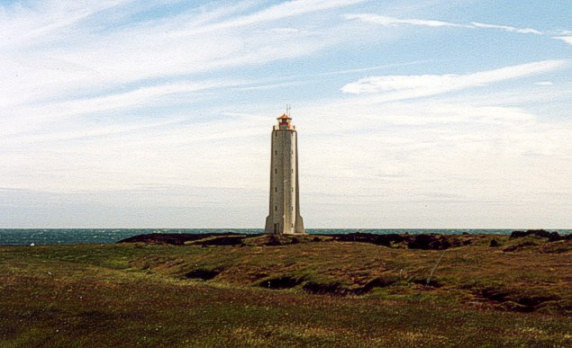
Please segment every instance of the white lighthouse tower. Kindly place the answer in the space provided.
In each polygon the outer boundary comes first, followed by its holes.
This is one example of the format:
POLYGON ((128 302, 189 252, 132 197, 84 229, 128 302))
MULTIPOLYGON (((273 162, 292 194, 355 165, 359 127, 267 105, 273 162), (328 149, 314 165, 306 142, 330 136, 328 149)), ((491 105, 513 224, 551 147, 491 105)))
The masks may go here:
POLYGON ((305 232, 302 218, 300 214, 299 195, 297 134, 295 127, 291 123, 291 118, 288 112, 277 118, 278 124, 274 125, 271 137, 271 157, 270 180, 269 210, 269 214, 266 220, 265 229, 266 233, 286 234, 301 234, 305 232))

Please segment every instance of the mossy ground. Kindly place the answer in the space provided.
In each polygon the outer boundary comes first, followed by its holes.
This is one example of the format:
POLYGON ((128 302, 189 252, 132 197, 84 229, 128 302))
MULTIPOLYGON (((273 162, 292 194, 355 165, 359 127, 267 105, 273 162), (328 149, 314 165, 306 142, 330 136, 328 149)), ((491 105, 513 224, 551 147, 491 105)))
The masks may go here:
POLYGON ((180 246, 135 244, 16 247, 0 247, 0 347, 52 346, 405 346, 572 346, 572 249, 570 241, 547 242, 533 236, 510 241, 507 236, 472 236, 472 244, 443 251, 413 250, 396 245, 392 248, 364 243, 335 242, 327 238, 301 238, 294 245, 283 239, 283 245, 271 245, 265 236, 244 239, 244 246, 206 246, 196 243, 180 246), (509 253, 502 250, 520 244, 524 245, 509 253), (499 242, 499 247, 489 247, 492 238, 499 242))

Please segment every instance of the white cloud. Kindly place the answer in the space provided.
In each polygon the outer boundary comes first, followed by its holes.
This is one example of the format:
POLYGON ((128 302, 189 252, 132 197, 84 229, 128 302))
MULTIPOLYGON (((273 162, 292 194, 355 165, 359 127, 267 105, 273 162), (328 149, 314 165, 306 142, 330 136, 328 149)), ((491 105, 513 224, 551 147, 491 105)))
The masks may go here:
POLYGON ((393 17, 384 16, 371 14, 349 14, 344 16, 347 19, 357 19, 365 22, 372 23, 384 26, 411 25, 415 26, 436 27, 465 27, 461 25, 453 23, 435 20, 415 19, 401 19, 393 17))
POLYGON ((77 23, 105 10, 132 2, 135 0, 109 0, 103 1, 62 2, 56 1, 51 1, 31 2, 25 5, 17 4, 11 7, 3 7, 0 13, 0 29, 3 34, 3 39, 0 43, 0 47, 9 48, 19 46, 61 30, 67 27, 70 27, 77 23))
POLYGON ((129 7, 129 0, 118 0, 75 5, 64 5, 57 1, 47 1, 38 8, 22 9, 0 15, 0 31, 10 39, 2 41, 3 48, 0 52, 0 105, 4 107, 26 104, 53 98, 61 99, 70 94, 103 94, 123 85, 145 82, 155 79, 191 78, 190 74, 213 72, 235 67, 250 66, 307 55, 346 39, 351 33, 344 33, 334 25, 329 32, 314 32, 291 27, 292 18, 351 5, 363 1, 329 1, 319 0, 286 2, 265 8, 249 14, 241 13, 249 7, 240 3, 229 9, 223 5, 210 5, 158 19, 124 24, 122 16, 128 17, 139 10, 129 7), (117 25, 106 27, 108 21, 118 21, 117 25), (268 32, 274 30, 273 40, 268 40, 268 32))
POLYGON ((543 35, 542 32, 532 28, 520 28, 504 25, 497 25, 478 22, 472 22, 469 24, 461 24, 450 22, 437 20, 417 19, 402 19, 393 17, 371 14, 349 14, 344 17, 350 20, 357 19, 366 22, 389 27, 393 26, 406 25, 428 27, 448 27, 471 28, 496 29, 514 33, 543 35))
POLYGON ((510 26, 489 24, 477 22, 471 22, 471 25, 478 28, 495 29, 501 30, 514 33, 525 34, 531 34, 542 35, 543 33, 535 29, 529 28, 519 28, 510 26))
POLYGON ((553 37, 553 39, 560 40, 568 44, 572 45, 572 36, 555 36, 557 37, 553 37))
POLYGON ((542 86, 552 86, 553 84, 553 82, 549 81, 538 81, 540 82, 536 82, 535 85, 542 86))
POLYGON ((269 22, 289 17, 302 15, 313 12, 349 6, 358 3, 366 1, 364 0, 291 0, 257 12, 253 14, 222 22, 209 26, 205 26, 191 31, 185 34, 195 34, 224 29, 241 27, 265 22, 269 22))
POLYGON ((435 95, 457 90, 486 85, 497 82, 553 71, 566 65, 567 61, 557 60, 543 61, 518 65, 488 71, 459 75, 452 74, 436 75, 394 75, 378 76, 363 78, 355 82, 349 83, 343 86, 341 90, 345 93, 354 94, 371 94, 382 93, 386 95, 388 100, 395 100, 413 98, 435 95))
POLYGON ((10 40, 2 40, 0 54, 0 129, 2 146, 0 172, 2 184, 10 187, 57 191, 116 189, 166 181, 185 184, 189 175, 201 186, 233 185, 232 169, 224 178, 219 175, 220 163, 236 168, 253 162, 249 135, 266 133, 255 123, 238 123, 246 117, 222 117, 230 109, 217 97, 218 91, 247 86, 253 91, 271 88, 260 79, 249 76, 243 80, 227 78, 226 71, 236 74, 242 68, 305 56, 349 39, 352 35, 343 22, 330 25, 327 31, 314 29, 320 21, 328 21, 327 17, 306 23, 304 16, 320 11, 334 10, 364 1, 299 0, 264 6, 248 1, 231 5, 210 3, 158 18, 135 19, 146 10, 164 6, 163 2, 134 3, 128 0, 65 3, 54 0, 36 3, 29 7, 1 8, 0 29, 10 40), (208 106, 195 106, 202 98, 216 100, 208 106), (189 163, 180 164, 189 154, 193 154, 189 163))
MULTIPOLYGON (((375 208, 369 213, 379 217, 379 209, 392 216, 396 206, 417 210, 411 202, 435 208, 429 215, 429 224, 436 224, 435 216, 449 216, 448 210, 463 202, 468 207, 487 202, 508 211, 513 210, 515 201, 534 211, 534 205, 541 201, 549 205, 565 203, 564 195, 553 193, 558 191, 571 193, 565 173, 570 170, 572 125, 569 121, 553 123, 521 108, 488 105, 492 100, 484 100, 480 106, 469 96, 463 101, 450 101, 446 98, 378 104, 358 97, 353 97, 344 101, 325 103, 300 110, 301 115, 321 115, 319 119, 294 118, 300 133, 302 184, 307 189, 302 191, 302 202, 322 207, 326 204, 364 209, 375 208), (327 196, 328 188, 342 186, 344 193, 327 196), (552 167, 555 171, 546 171, 546 166, 552 167)), ((537 219, 536 223, 553 226, 563 222, 563 214, 546 219, 537 219)), ((503 220, 499 214, 490 211, 485 220, 492 226, 503 220)), ((403 225, 424 224, 415 219, 408 220, 404 211, 403 225)), ((482 207, 468 209, 464 214, 474 214, 475 210, 483 211, 482 207)), ((458 221, 465 226, 466 222, 458 221)))

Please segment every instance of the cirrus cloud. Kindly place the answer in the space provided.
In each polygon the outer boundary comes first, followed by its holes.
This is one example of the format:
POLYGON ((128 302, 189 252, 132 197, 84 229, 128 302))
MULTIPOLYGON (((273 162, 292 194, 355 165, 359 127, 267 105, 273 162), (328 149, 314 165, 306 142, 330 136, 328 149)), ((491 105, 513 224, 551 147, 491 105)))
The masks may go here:
POLYGON ((557 36, 552 38, 562 41, 568 44, 572 45, 572 36, 557 36))
POLYGON ((437 27, 463 27, 463 25, 442 21, 437 20, 415 19, 401 19, 393 17, 370 14, 349 14, 344 17, 349 20, 356 19, 366 22, 377 24, 384 26, 410 25, 414 26, 437 27))
POLYGON ((367 77, 354 82, 349 83, 342 87, 342 92, 352 94, 361 94, 390 93, 389 98, 395 100, 420 97, 441 94, 447 92, 468 88, 482 86, 506 80, 520 78, 528 76, 552 71, 564 67, 568 62, 564 60, 547 60, 536 62, 517 65, 486 71, 459 75, 455 74, 433 75, 391 75, 367 77))
POLYGON ((542 32, 532 28, 519 28, 511 26, 503 25, 499 25, 489 24, 477 22, 471 22, 471 25, 478 28, 495 29, 503 30, 509 32, 517 33, 522 34, 531 34, 542 35, 542 32))

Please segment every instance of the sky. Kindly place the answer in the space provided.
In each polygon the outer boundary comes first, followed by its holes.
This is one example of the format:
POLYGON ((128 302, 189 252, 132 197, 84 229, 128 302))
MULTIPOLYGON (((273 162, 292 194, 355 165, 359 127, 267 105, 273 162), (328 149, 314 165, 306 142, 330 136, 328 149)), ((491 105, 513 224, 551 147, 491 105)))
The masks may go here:
POLYGON ((271 128, 288 104, 298 132, 301 213, 308 228, 572 228, 572 13, 570 0, 424 0, 303 0, 281 1, 92 0, 0 0, 0 228, 263 228, 268 206, 271 128))

